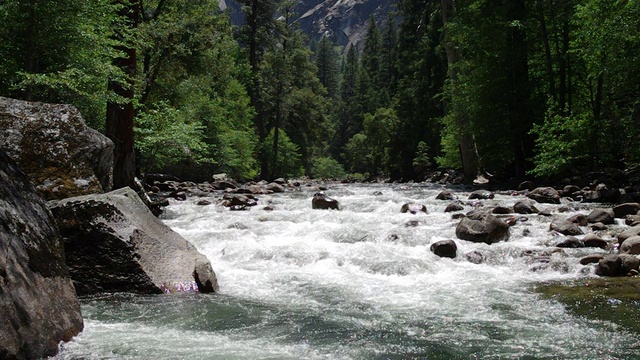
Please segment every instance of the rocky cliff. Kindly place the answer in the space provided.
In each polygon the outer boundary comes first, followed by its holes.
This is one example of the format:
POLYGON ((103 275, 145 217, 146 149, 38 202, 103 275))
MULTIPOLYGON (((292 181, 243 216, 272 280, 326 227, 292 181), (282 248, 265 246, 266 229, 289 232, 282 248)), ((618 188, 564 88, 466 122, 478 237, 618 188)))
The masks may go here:
MULTIPOLYGON (((351 44, 361 50, 367 31, 367 24, 371 16, 374 16, 378 24, 382 24, 389 12, 395 10, 396 0, 299 0, 295 10, 298 15, 298 22, 305 33, 312 39, 318 40, 324 35, 329 37, 337 44, 345 47, 345 51, 351 44)), ((229 11, 233 22, 237 24, 242 23, 241 7, 236 0, 220 0, 220 8, 229 11)))

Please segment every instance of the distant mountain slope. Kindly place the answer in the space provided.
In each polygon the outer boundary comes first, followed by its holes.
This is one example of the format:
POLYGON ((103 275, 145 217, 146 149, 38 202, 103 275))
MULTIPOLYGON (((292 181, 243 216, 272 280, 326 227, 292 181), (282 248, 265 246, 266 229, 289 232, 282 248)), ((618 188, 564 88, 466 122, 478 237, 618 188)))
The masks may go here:
MULTIPOLYGON (((323 34, 328 36, 338 44, 348 49, 349 45, 354 45, 361 50, 366 35, 369 18, 374 15, 378 24, 383 24, 388 12, 395 9, 396 0, 299 0, 296 11, 301 28, 311 39, 319 39, 323 34)), ((240 5, 234 0, 220 0, 220 8, 229 10, 234 24, 243 23, 240 5)))

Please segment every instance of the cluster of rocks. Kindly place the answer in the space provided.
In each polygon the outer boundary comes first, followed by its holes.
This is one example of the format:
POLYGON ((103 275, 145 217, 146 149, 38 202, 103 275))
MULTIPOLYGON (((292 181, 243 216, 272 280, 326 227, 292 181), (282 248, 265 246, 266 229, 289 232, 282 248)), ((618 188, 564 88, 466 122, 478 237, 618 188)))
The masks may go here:
POLYGON ((70 106, 27 102, 0 97, 0 224, 0 235, 3 245, 0 249, 0 316, 7 326, 0 326, 0 359, 33 359, 55 355, 59 342, 69 340, 84 328, 77 296, 113 292, 157 293, 191 289, 205 293, 218 291, 218 283, 210 262, 187 241, 165 225, 149 211, 153 204, 150 199, 128 188, 106 193, 110 190, 113 153, 113 143, 106 137, 86 126, 77 109, 70 106))

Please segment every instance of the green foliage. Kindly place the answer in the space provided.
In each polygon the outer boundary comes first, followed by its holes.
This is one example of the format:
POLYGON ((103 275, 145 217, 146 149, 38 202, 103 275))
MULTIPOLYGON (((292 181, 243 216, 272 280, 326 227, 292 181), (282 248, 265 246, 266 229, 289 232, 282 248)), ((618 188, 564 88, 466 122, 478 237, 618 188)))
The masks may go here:
POLYGON ((320 157, 313 160, 312 175, 313 178, 326 179, 341 179, 345 177, 346 173, 342 165, 336 160, 332 158, 328 157, 320 157))
POLYGON ((262 152, 267 158, 268 164, 274 175, 276 177, 294 178, 303 175, 304 171, 298 146, 292 142, 287 134, 282 130, 279 131, 279 144, 277 158, 274 164, 273 144, 275 135, 273 129, 266 138, 264 143, 262 145, 262 152))
POLYGON ((118 53, 114 48, 118 43, 113 40, 114 29, 119 28, 118 7, 108 0, 85 1, 79 0, 58 1, 44 0, 35 2, 15 1, 0 1, 0 83, 0 95, 24 99, 49 102, 70 103, 78 107, 86 121, 94 127, 101 127, 104 122, 104 113, 107 100, 117 100, 107 90, 106 83, 109 78, 123 80, 125 75, 111 63, 118 53))
POLYGON ((164 103, 160 102, 151 110, 140 114, 136 120, 136 144, 142 156, 149 161, 147 168, 151 169, 173 164, 186 160, 196 163, 208 162, 213 163, 213 159, 207 157, 210 152, 209 146, 201 140, 202 136, 203 126, 195 122, 190 122, 182 111, 173 108, 164 103))
POLYGON ((445 125, 442 130, 441 135, 442 156, 435 157, 438 166, 445 168, 461 169, 462 167, 460 155, 458 135, 460 131, 455 124, 450 114, 443 119, 445 125))
POLYGON ((536 143, 537 153, 534 159, 536 166, 530 173, 539 176, 553 175, 561 173, 576 165, 577 162, 586 160, 588 156, 585 150, 588 146, 586 140, 583 136, 587 130, 586 128, 588 124, 585 118, 572 116, 566 117, 559 115, 549 114, 542 125, 535 125, 532 131, 537 137, 536 143))

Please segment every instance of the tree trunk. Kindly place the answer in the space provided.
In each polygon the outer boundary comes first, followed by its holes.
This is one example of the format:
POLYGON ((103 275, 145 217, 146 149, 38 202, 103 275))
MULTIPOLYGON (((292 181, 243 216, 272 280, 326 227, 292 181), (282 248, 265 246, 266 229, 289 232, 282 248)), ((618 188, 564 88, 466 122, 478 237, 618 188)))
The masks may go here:
MULTIPOLYGON (((134 132, 133 82, 136 66, 136 52, 134 47, 125 47, 118 49, 124 52, 126 56, 115 60, 115 65, 121 69, 128 77, 127 85, 111 80, 108 84, 108 89, 127 101, 124 103, 107 102, 106 135, 115 143, 114 154, 113 189, 134 185, 135 171, 134 132)), ((139 8, 138 0, 120 0, 125 6, 121 11, 120 15, 127 18, 131 28, 137 28, 139 8)))
POLYGON ((448 73, 452 86, 452 109, 459 132, 458 137, 465 183, 472 183, 478 175, 478 155, 474 137, 470 127, 470 122, 466 115, 459 109, 455 98, 457 95, 457 72, 456 65, 459 60, 459 56, 458 51, 451 42, 450 36, 447 28, 451 17, 455 15, 455 0, 441 0, 441 10, 444 27, 444 43, 447 56, 448 68, 448 73))

